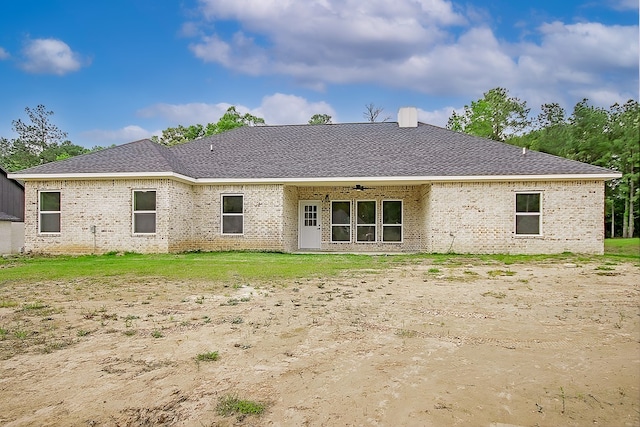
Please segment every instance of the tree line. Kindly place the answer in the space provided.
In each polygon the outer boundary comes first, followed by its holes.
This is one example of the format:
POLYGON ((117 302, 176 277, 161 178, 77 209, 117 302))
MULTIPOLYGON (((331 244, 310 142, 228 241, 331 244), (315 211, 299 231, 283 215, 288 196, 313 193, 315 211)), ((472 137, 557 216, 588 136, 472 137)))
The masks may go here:
POLYGON ((230 106, 216 123, 196 124, 187 126, 179 125, 176 127, 170 127, 162 131, 162 136, 152 136, 150 140, 166 146, 172 146, 208 136, 221 133, 242 126, 253 126, 265 124, 265 119, 247 113, 243 115, 238 112, 235 106, 230 106))
POLYGON ((12 130, 18 134, 18 138, 10 139, 0 136, 0 166, 9 171, 16 171, 41 164, 63 159, 98 150, 104 147, 95 147, 90 149, 74 144, 67 139, 67 133, 61 130, 49 119, 54 113, 46 109, 45 105, 39 105, 33 109, 28 107, 24 108, 30 121, 19 119, 12 121, 12 130))
MULTIPOLYGON (((12 129, 19 137, 11 139, 0 137, 0 166, 11 172, 103 149, 106 147, 95 146, 91 149, 74 144, 67 139, 67 134, 50 121, 54 111, 47 110, 44 105, 39 105, 33 109, 25 107, 28 121, 20 119, 12 120, 12 129)), ((240 126, 264 124, 264 119, 247 114, 241 115, 232 105, 216 123, 200 124, 170 128, 165 129, 160 136, 151 136, 153 141, 166 146, 171 146, 229 130, 240 126)))

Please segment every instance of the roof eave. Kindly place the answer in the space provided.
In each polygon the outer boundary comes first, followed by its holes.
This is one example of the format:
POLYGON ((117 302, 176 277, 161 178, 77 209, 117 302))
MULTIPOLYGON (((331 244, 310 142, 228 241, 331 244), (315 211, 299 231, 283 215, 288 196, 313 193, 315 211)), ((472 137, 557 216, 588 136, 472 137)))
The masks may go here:
POLYGON ((173 172, 121 172, 117 173, 70 173, 48 174, 8 174, 9 178, 25 181, 58 180, 99 180, 122 179, 171 179, 192 184, 283 184, 307 186, 336 185, 351 184, 355 182, 382 185, 411 185, 438 182, 494 182, 517 181, 560 181, 583 180, 599 180, 604 181, 619 178, 623 175, 616 172, 592 174, 565 174, 531 175, 480 175, 458 176, 424 176, 350 177, 284 178, 278 177, 256 178, 195 178, 173 172))
POLYGON ((623 175, 619 173, 603 173, 601 174, 562 174, 540 175, 500 175, 488 176, 484 175, 470 176, 429 176, 375 177, 330 177, 308 178, 265 178, 253 179, 231 178, 201 178, 195 179, 195 183, 200 184, 286 184, 304 186, 343 185, 363 184, 390 185, 413 185, 438 182, 495 182, 518 181, 572 181, 579 180, 604 181, 619 178, 623 175))
POLYGON ((26 181, 75 180, 101 180, 124 179, 171 179, 191 183, 195 183, 194 178, 173 172, 117 172, 115 173, 45 173, 9 174, 10 178, 26 181))

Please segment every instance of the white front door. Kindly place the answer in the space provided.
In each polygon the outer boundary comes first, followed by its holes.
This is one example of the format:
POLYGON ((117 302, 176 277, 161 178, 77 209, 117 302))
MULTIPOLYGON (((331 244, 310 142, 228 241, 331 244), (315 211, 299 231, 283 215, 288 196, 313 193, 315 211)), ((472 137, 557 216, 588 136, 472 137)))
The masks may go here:
POLYGON ((320 249, 321 245, 321 218, 320 214, 321 208, 321 201, 300 201, 299 208, 299 249, 320 249))

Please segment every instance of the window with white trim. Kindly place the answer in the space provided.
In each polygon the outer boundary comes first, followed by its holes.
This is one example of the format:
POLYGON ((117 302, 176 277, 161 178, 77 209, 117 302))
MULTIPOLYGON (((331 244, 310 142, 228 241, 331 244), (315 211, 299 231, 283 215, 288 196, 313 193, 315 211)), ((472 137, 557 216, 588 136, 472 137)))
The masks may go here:
POLYGON ((515 231, 516 235, 541 235, 541 193, 537 192, 533 193, 516 193, 515 220, 515 231))
POLYGON ((222 195, 222 202, 221 229, 223 235, 239 235, 243 234, 244 228, 244 210, 243 195, 239 194, 230 194, 228 195, 222 195))
POLYGON ((39 233, 60 233, 61 227, 60 228, 61 216, 61 195, 60 191, 40 191, 39 196, 39 233))
POLYGON ((136 234, 152 234, 156 232, 156 190, 133 190, 133 211, 132 215, 133 231, 136 234))
POLYGON ((331 201, 331 242, 351 242, 351 201, 331 201))
POLYGON ((356 205, 356 242, 375 242, 377 237, 376 228, 376 201, 357 200, 356 205))
POLYGON ((382 242, 397 242, 399 243, 403 241, 403 209, 401 200, 382 200, 382 242))

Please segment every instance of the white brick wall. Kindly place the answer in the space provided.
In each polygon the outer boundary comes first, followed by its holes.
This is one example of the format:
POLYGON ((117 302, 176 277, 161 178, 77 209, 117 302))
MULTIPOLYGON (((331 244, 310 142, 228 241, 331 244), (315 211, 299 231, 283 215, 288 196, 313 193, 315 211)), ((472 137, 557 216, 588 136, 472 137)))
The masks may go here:
MULTIPOLYGON (((111 251, 166 252, 197 250, 256 250, 295 251, 298 247, 298 200, 321 200, 322 250, 329 251, 395 252, 408 251, 475 253, 556 253, 566 251, 581 253, 603 253, 603 216, 604 186, 601 181, 472 183, 438 183, 413 186, 379 186, 360 192, 347 187, 301 187, 277 185, 194 185, 167 179, 146 180, 58 181, 28 181, 25 186, 26 207, 25 218, 25 251, 56 253, 102 253, 111 251), (357 200, 376 200, 379 214, 381 200, 403 200, 403 243, 331 243, 330 200, 340 200, 357 200), (515 236, 515 191, 540 191, 542 195, 542 235, 533 237, 515 236), (133 235, 132 230, 132 193, 133 189, 152 189, 157 191, 157 230, 153 235, 133 235), (38 231, 38 190, 59 190, 61 194, 61 233, 57 235, 41 235, 38 231), (222 236, 221 231, 221 194, 244 194, 244 235, 222 236), (91 226, 96 226, 96 234, 91 233, 91 226)), ((376 226, 381 234, 381 219, 376 226)))
POLYGON ((218 186, 204 185, 194 187, 194 199, 191 220, 194 225, 189 249, 212 250, 267 250, 284 251, 283 222, 283 185, 238 185, 218 186), (221 194, 242 194, 244 198, 244 235, 221 235, 221 194))
POLYGON ((603 253, 603 234, 604 184, 600 181, 571 181, 567 182, 536 182, 528 183, 516 182, 494 183, 434 183, 431 188, 428 204, 427 227, 427 251, 440 253, 449 251, 459 253, 560 253, 566 251, 581 253, 603 253), (541 192, 542 204, 542 235, 533 237, 515 235, 515 192, 541 192))
POLYGON ((113 251, 132 251, 141 253, 198 250, 284 250, 283 227, 283 185, 237 186, 194 186, 171 180, 121 180, 87 181, 66 180, 62 181, 50 181, 26 182, 26 251, 53 253, 101 253, 113 251), (140 235, 132 233, 132 193, 134 189, 156 190, 156 234, 140 235), (61 192, 61 231, 59 235, 47 235, 38 233, 38 194, 39 190, 56 190, 61 192), (240 236, 222 236, 221 231, 221 194, 244 194, 244 234, 240 236), (96 234, 90 231, 95 224, 96 234))
POLYGON ((143 253, 168 251, 169 237, 168 233, 169 215, 171 207, 170 195, 175 182, 167 180, 111 180, 93 181, 64 180, 60 181, 28 181, 25 186, 25 251, 56 253, 102 253, 112 251, 131 251, 143 253), (157 232, 152 235, 134 235, 132 231, 132 193, 133 189, 153 189, 157 191, 157 232), (38 194, 39 190, 53 190, 60 191, 61 209, 61 231, 59 235, 46 235, 38 232, 38 194), (96 232, 92 233, 92 226, 95 226, 96 232))
POLYGON ((292 252, 298 250, 298 229, 299 225, 298 220, 298 202, 300 199, 298 187, 288 186, 284 187, 283 210, 283 221, 282 225, 283 229, 284 249, 287 252, 292 252))

